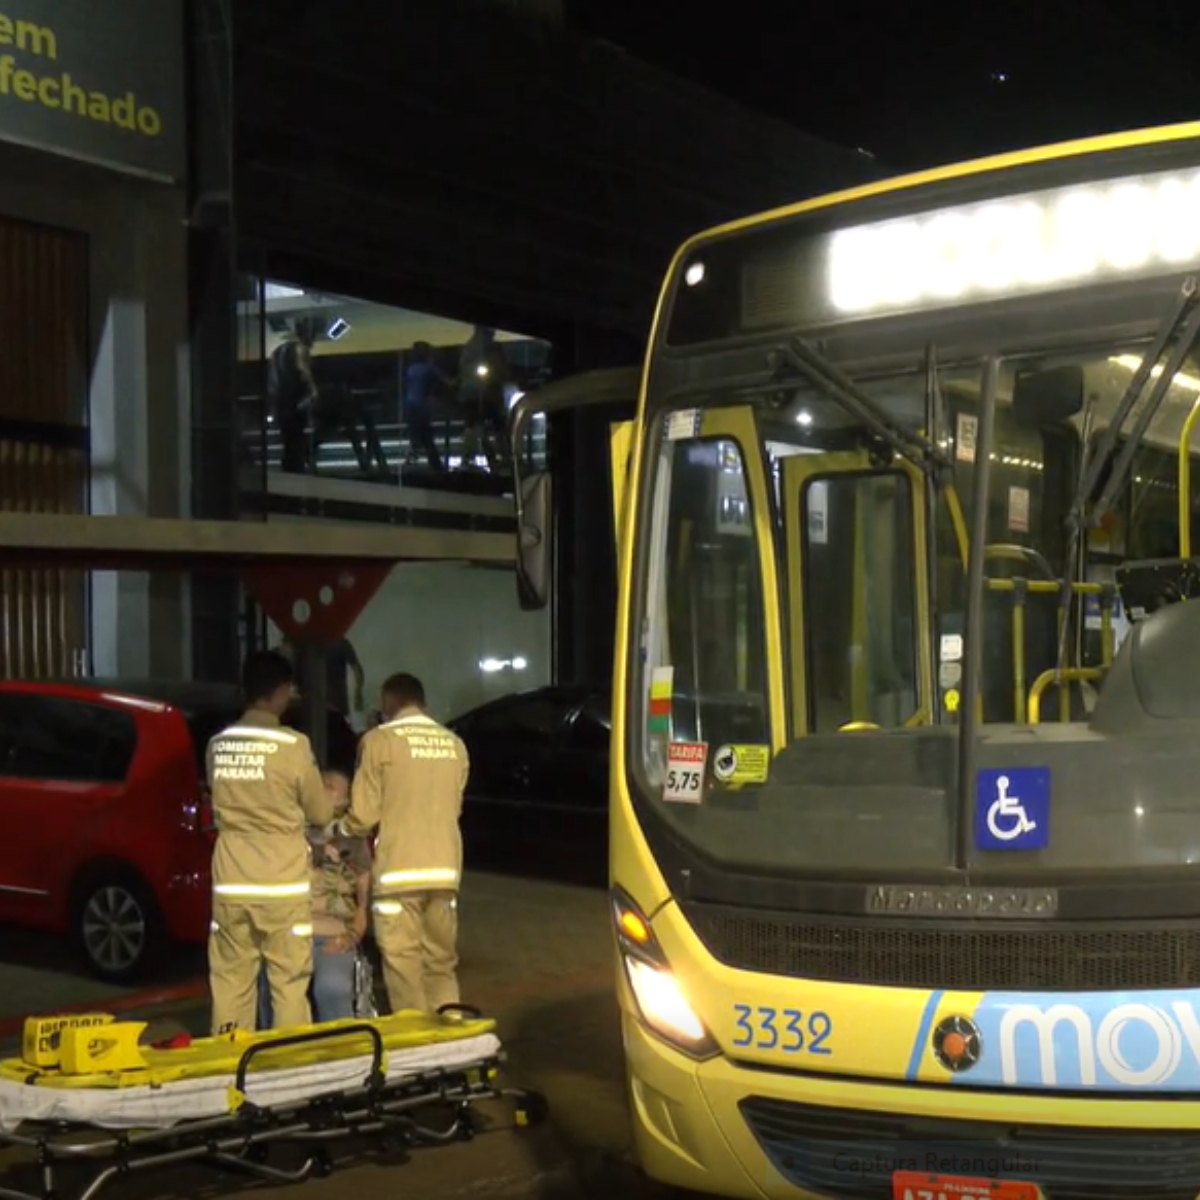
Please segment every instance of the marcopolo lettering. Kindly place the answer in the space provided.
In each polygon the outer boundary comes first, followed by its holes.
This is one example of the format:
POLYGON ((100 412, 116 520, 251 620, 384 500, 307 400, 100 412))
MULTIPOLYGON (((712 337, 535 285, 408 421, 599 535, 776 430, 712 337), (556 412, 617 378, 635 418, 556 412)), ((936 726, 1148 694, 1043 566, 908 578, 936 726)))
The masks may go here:
POLYGON ((1055 916, 1058 906, 1058 896, 1054 889, 1015 888, 997 889, 978 889, 955 887, 908 887, 900 885, 881 885, 867 890, 867 911, 874 915, 917 916, 970 916, 1000 918, 1045 918, 1055 916))
POLYGON ((1031 1004, 1013 1004, 1004 1010, 999 1020, 998 1043, 1002 1081, 1007 1086, 1031 1088, 1065 1086, 1167 1090, 1194 1089, 1200 1079, 1200 1021, 1191 1002, 1176 1000, 1160 1005, 1144 1002, 1123 1003, 1095 1016, 1079 1005, 1060 1002, 1044 1008, 1031 1004))

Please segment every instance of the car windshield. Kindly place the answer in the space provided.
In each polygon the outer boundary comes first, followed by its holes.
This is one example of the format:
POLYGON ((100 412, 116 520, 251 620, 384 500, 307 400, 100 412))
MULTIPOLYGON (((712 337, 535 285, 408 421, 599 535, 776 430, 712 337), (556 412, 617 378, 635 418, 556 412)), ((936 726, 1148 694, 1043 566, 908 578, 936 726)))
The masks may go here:
MULTIPOLYGON (((1069 517, 1083 447, 1093 445, 1119 407, 1148 343, 1088 347, 1034 359, 1014 353, 1000 361, 994 436, 989 447, 978 442, 984 363, 967 361, 930 369, 923 350, 905 370, 856 375, 856 385, 904 431, 936 430, 932 441, 953 466, 949 490, 933 488, 927 473, 893 452, 870 426, 805 378, 650 397, 649 472, 630 727, 632 783, 649 804, 705 856, 756 871, 942 868, 953 863, 953 800, 931 801, 936 781, 922 780, 924 750, 906 750, 905 782, 848 794, 844 786, 866 762, 845 754, 845 734, 868 728, 896 731, 909 745, 955 731, 964 660, 965 563, 976 462, 990 456, 981 677, 983 723, 1021 721, 1033 680, 1058 662, 1063 643, 1055 579, 1065 574, 1069 517), (1023 594, 1022 646, 1014 647, 1013 591, 1023 594), (1048 584, 1024 595, 1015 578, 1048 584), (803 771, 788 756, 803 741, 803 771)), ((1133 458, 1130 474, 1105 519, 1083 539, 1086 579, 1111 583, 1118 561, 1177 554, 1179 530, 1175 445, 1200 391, 1200 370, 1189 358, 1180 370, 1133 458)), ((1088 597, 1070 628, 1070 662, 1099 665, 1124 633, 1119 607, 1101 616, 1096 597, 1088 597)), ((1048 719, 1061 714, 1052 692, 1045 701, 1048 719)), ((1086 688, 1071 712, 1089 703, 1086 688)))

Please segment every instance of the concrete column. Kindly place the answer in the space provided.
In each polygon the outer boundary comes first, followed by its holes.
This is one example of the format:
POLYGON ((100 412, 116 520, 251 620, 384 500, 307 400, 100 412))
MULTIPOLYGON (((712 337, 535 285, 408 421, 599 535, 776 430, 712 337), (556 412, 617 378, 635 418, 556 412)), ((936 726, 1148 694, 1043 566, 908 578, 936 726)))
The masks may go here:
MULTIPOLYGON (((146 193, 133 199, 127 186, 121 188, 125 220, 114 224, 92 244, 92 374, 89 398, 92 453, 91 509, 94 515, 184 516, 185 477, 180 446, 187 392, 185 239, 180 201, 168 192, 146 193)), ((136 572, 96 572, 92 582, 93 670, 98 676, 179 677, 187 672, 190 644, 185 635, 185 588, 179 576, 136 572)))

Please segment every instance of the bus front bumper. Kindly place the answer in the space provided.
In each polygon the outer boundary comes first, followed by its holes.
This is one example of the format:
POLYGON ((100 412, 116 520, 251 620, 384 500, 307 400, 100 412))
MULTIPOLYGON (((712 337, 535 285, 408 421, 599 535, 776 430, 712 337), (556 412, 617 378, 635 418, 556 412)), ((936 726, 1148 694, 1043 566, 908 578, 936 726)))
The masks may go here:
POLYGON ((994 1176, 1037 1183, 1052 1200, 1089 1200, 1097 1194, 1137 1197, 1200 1197, 1200 1100, 1130 1101, 972 1092, 965 1088, 905 1087, 744 1067, 723 1057, 698 1063, 663 1042, 625 1010, 622 1017, 636 1149, 642 1169, 657 1182, 740 1200, 892 1200, 892 1172, 902 1169, 973 1178, 994 1176))

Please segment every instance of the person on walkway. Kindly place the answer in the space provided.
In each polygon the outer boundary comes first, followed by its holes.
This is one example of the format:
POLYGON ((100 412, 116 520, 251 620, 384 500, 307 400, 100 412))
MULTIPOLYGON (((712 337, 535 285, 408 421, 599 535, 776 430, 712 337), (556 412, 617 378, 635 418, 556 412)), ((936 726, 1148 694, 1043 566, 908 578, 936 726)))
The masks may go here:
POLYGON ((482 446, 490 471, 496 472, 505 456, 506 426, 506 386, 511 376, 511 368, 492 327, 475 326, 473 333, 461 351, 458 377, 459 389, 459 404, 464 424, 462 462, 463 468, 472 468, 482 446))
MULTIPOLYGON (((319 1022, 353 1018, 357 1014, 358 963, 359 947, 367 931, 370 903, 370 853, 365 839, 346 839, 332 835, 328 828, 308 828, 311 863, 313 944, 313 968, 311 998, 313 1020, 319 1022)), ((322 775, 334 808, 335 821, 348 809, 350 781, 347 776, 331 769, 322 775)), ((259 980, 259 1029, 270 1029, 273 1021, 269 985, 264 968, 259 980)))
POLYGON ((312 470, 314 465, 308 426, 318 407, 320 395, 312 364, 312 351, 318 328, 314 317, 301 317, 285 338, 273 351, 268 361, 268 398, 271 412, 279 428, 282 445, 282 468, 284 472, 302 474, 312 470))
POLYGON ((450 380, 437 364, 431 344, 426 341, 416 341, 408 354, 403 377, 403 417, 412 455, 423 452, 432 471, 441 473, 445 468, 433 431, 433 407, 435 395, 440 388, 449 388, 450 380))
POLYGON ((238 722, 210 739, 205 758, 217 836, 212 861, 213 900, 209 955, 213 1034, 256 1027, 259 966, 266 964, 276 1028, 308 1024, 311 1018, 308 993, 312 970, 312 926, 307 825, 324 826, 333 820, 333 810, 307 737, 280 724, 292 696, 293 674, 289 662, 270 650, 249 655, 244 665, 242 685, 246 709, 238 722))
POLYGON ((392 675, 383 685, 380 702, 385 722, 363 735, 348 813, 337 824, 338 831, 348 837, 364 837, 379 829, 373 868, 373 913, 375 937, 383 963, 386 986, 392 1011, 413 1010, 434 1011, 459 1001, 457 941, 457 900, 462 868, 462 845, 459 820, 469 769, 468 753, 462 740, 427 714, 424 687, 411 673, 392 675))

